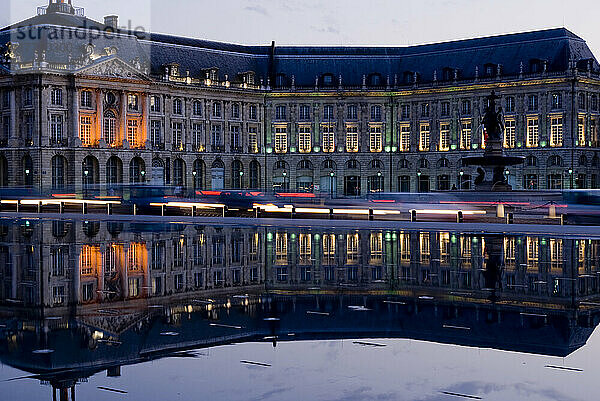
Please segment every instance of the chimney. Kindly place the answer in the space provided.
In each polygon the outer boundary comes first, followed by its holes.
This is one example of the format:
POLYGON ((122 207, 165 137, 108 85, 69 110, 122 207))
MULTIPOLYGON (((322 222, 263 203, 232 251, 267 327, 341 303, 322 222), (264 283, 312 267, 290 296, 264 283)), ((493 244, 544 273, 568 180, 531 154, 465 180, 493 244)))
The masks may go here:
POLYGON ((114 15, 104 16, 104 24, 116 30, 118 29, 118 16, 114 15))

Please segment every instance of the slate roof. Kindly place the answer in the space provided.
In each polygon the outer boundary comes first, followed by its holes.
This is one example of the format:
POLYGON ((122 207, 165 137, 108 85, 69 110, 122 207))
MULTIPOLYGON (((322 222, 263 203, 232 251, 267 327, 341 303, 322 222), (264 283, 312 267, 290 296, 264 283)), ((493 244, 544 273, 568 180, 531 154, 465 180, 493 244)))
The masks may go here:
MULTIPOLYGON (((360 86, 364 75, 379 74, 383 86, 388 78, 392 84, 396 78, 401 82, 417 73, 419 82, 432 82, 435 72, 438 80, 443 80, 443 69, 457 69, 459 79, 474 79, 476 65, 482 78, 485 64, 501 65, 502 76, 514 76, 520 73, 522 62, 525 74, 529 72, 531 59, 545 62, 549 73, 567 71, 571 59, 586 64, 586 60, 591 60, 593 71, 600 71, 600 66, 583 39, 564 28, 544 30, 414 46, 398 47, 284 46, 280 47, 239 45, 155 33, 134 36, 132 32, 120 31, 118 44, 103 37, 93 38, 88 35, 81 39, 67 39, 64 46, 54 47, 68 50, 47 52, 48 62, 64 62, 70 56, 77 59, 85 44, 93 42, 97 52, 114 44, 118 49, 118 54, 128 61, 138 57, 150 68, 151 74, 162 75, 166 63, 178 63, 183 74, 188 70, 193 77, 201 77, 203 69, 218 67, 221 80, 225 74, 231 79, 241 72, 255 71, 257 81, 270 77, 272 81, 278 74, 284 76, 288 85, 293 75, 297 86, 313 86, 316 78, 325 74, 332 74, 336 80, 341 74, 344 86, 360 86)), ((18 41, 23 61, 32 58, 34 50, 45 48, 49 45, 43 40, 34 41, 15 38, 16 32, 13 28, 49 25, 73 28, 105 29, 105 24, 81 16, 57 13, 36 16, 0 30, 0 46, 9 41, 18 41)))

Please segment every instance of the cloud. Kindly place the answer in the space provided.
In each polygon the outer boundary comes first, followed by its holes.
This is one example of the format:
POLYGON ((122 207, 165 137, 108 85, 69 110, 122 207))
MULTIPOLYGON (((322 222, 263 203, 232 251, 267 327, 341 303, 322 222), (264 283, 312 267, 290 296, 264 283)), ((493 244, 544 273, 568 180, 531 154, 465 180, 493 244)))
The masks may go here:
POLYGON ((323 33, 338 34, 340 33, 340 30, 338 28, 331 26, 324 27, 318 28, 314 26, 311 26, 311 30, 312 29, 315 31, 323 33))
POLYGON ((257 13, 262 15, 267 16, 269 15, 267 10, 263 7, 258 5, 254 5, 252 6, 248 6, 244 7, 244 10, 257 13))

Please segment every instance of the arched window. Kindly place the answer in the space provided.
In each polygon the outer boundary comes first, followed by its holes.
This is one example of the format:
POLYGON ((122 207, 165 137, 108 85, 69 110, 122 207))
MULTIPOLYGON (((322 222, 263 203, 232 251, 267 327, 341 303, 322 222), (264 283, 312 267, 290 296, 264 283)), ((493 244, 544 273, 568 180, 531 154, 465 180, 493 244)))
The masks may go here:
POLYGON ((258 161, 253 159, 250 163, 249 168, 249 187, 253 189, 257 189, 260 188, 260 165, 258 161))
MULTIPOLYGON (((30 155, 25 155, 22 160, 23 182, 26 187, 32 187, 33 185, 33 163, 32 159, 30 155)), ((0 171, 2 169, 1 165, 0 167, 0 171)), ((2 186, 1 183, 0 181, 0 186, 2 186)))
POLYGON ((52 158, 51 162, 52 170, 52 189, 64 189, 66 184, 66 175, 67 161, 62 155, 57 155, 52 158))
POLYGON ((108 159, 106 167, 106 181, 107 185, 111 185, 118 184, 122 183, 122 162, 117 156, 113 156, 108 159))
POLYGON ((242 189, 243 187, 243 174, 244 174, 242 161, 238 160, 234 160, 232 163, 231 177, 232 187, 234 189, 242 189))
POLYGON ((328 169, 335 170, 336 168, 335 162, 329 158, 322 163, 322 169, 328 169))
POLYGON ((200 190, 204 189, 204 163, 202 160, 198 159, 194 161, 192 174, 193 176, 193 181, 194 189, 196 190, 200 190))
POLYGON ((185 187, 185 167, 186 169, 185 162, 181 159, 175 159, 173 165, 173 172, 174 180, 173 182, 175 186, 185 187))
POLYGON ((305 169, 313 169, 313 167, 312 163, 308 160, 304 159, 305 160, 302 160, 298 163, 297 168, 298 170, 305 169))
POLYGON ((398 166, 399 169, 408 169, 410 168, 410 164, 407 159, 403 159, 399 161, 398 166))
POLYGON ((557 155, 553 155, 548 158, 548 166, 551 167, 562 167, 563 165, 563 161, 561 157, 557 155))
POLYGON ((379 169, 383 168, 383 163, 379 160, 375 159, 370 162, 370 168, 375 169, 379 169))
POLYGON ((441 158, 438 162, 437 164, 438 168, 448 168, 450 167, 450 163, 448 159, 444 158, 441 158))
POLYGON ((177 98, 173 100, 173 114, 180 115, 183 113, 183 104, 181 99, 177 98))
POLYGON ((88 189, 98 183, 98 160, 93 156, 89 155, 83 160, 82 167, 82 181, 84 189, 88 189))
POLYGON ((325 73, 327 74, 323 74, 321 80, 323 86, 328 87, 332 86, 335 84, 335 80, 334 75, 330 73, 325 73))
POLYGON ((152 162, 152 178, 151 180, 153 185, 161 186, 166 184, 165 179, 165 171, 164 162, 159 158, 155 158, 152 162))
POLYGON ((423 158, 419 160, 419 168, 423 168, 425 169, 429 168, 429 161, 423 158))
POLYGON ((529 155, 528 157, 527 155, 526 161, 525 163, 527 167, 536 167, 537 165, 537 159, 535 156, 531 155, 529 155))
POLYGON ((113 111, 109 110, 109 111, 105 112, 104 116, 103 131, 103 138, 106 143, 110 146, 115 146, 117 141, 116 117, 113 111))
POLYGON ((587 157, 585 155, 581 155, 578 162, 578 165, 582 167, 586 167, 588 163, 587 157))
POLYGON ((140 183, 144 182, 145 170, 145 165, 144 160, 139 157, 135 157, 131 160, 129 169, 130 175, 130 183, 140 183))
POLYGON ((202 116, 202 104, 199 100, 195 100, 193 103, 193 115, 196 116, 202 116))
POLYGON ((356 160, 349 160, 346 164, 346 169, 352 170, 356 170, 360 169, 360 165, 358 161, 356 160))

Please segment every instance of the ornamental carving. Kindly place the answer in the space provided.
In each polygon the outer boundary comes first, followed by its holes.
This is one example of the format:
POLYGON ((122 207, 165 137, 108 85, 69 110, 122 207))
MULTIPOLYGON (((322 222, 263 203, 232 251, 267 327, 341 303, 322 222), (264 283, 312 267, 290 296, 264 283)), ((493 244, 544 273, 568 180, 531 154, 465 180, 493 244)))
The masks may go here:
POLYGON ((80 74, 91 76, 99 76, 115 78, 124 78, 145 80, 144 76, 138 71, 121 60, 116 58, 114 58, 109 60, 92 65, 80 71, 80 74))

